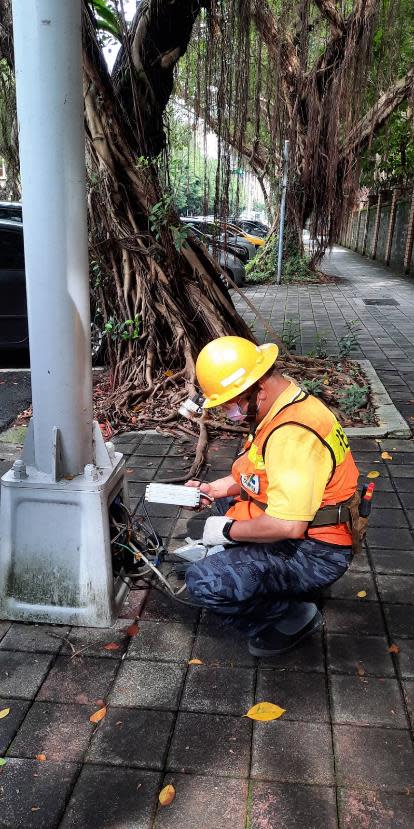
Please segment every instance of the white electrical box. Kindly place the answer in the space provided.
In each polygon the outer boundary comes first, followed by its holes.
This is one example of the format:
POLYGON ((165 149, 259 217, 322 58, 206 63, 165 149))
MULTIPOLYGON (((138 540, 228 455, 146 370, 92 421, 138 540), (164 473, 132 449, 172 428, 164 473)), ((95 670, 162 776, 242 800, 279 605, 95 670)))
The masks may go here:
POLYGON ((206 498, 212 501, 213 499, 195 487, 188 487, 179 485, 150 483, 146 488, 145 495, 145 500, 149 502, 162 503, 181 506, 189 508, 195 508, 199 507, 201 497, 206 498))

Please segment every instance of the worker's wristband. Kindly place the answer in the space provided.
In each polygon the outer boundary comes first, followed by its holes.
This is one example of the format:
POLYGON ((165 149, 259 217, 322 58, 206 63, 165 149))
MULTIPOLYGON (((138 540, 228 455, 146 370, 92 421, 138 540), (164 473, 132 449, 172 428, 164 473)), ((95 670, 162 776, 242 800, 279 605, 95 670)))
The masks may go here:
POLYGON ((233 540, 230 535, 230 532, 232 527, 235 522, 235 520, 233 519, 229 519, 226 523, 222 529, 222 533, 225 538, 229 541, 232 542, 233 540))

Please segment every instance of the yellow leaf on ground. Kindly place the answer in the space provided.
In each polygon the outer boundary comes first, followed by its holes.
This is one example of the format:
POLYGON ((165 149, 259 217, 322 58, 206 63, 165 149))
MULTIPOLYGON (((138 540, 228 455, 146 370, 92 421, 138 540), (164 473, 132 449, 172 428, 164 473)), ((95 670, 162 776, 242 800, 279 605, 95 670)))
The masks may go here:
POLYGON ((330 383, 329 379, 324 379, 323 382, 323 384, 327 386, 327 385, 331 384, 330 383))
POLYGON ((284 714, 286 710, 270 702, 260 702, 249 709, 249 710, 244 716, 257 721, 270 721, 278 718, 284 714))
POLYGON ((397 654, 401 651, 400 650, 399 646, 394 643, 388 648, 388 652, 391 653, 397 654))
POLYGON ((197 658, 193 658, 195 659, 191 659, 188 663, 190 665, 201 665, 203 664, 202 660, 201 660, 197 658))
POLYGON ((89 719, 91 723, 97 723, 101 721, 106 715, 107 711, 107 707, 105 706, 104 706, 91 715, 89 719))
POLYGON ((104 645, 104 649, 108 650, 109 651, 114 651, 120 649, 120 645, 114 642, 112 642, 104 645))
POLYGON ((357 595, 358 598, 365 598, 367 595, 367 591, 363 590, 362 590, 358 592, 357 595))
POLYGON ((173 376, 174 372, 171 370, 166 370, 164 373, 166 377, 170 377, 173 376))
POLYGON ((0 710, 0 719, 7 717, 10 712, 10 708, 7 708, 0 710))
POLYGON ((370 479, 376 478, 380 476, 380 473, 377 471, 371 471, 367 473, 367 478, 372 478, 370 479))
POLYGON ((385 460, 392 460, 393 458, 393 456, 386 451, 385 451, 381 453, 381 458, 385 460))
POLYGON ((37 760, 40 762, 44 762, 47 759, 45 754, 43 753, 36 755, 35 758, 37 760))
POLYGON ((176 792, 174 786, 168 784, 160 791, 159 796, 159 802, 162 806, 166 806, 170 805, 173 801, 175 797, 176 792))

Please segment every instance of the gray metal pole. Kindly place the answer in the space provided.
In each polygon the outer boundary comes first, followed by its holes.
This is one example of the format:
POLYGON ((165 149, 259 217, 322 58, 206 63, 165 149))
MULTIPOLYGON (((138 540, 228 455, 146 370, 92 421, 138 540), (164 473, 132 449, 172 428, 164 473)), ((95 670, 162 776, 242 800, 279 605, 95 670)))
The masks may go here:
POLYGON ((93 460, 92 427, 92 385, 88 275, 88 251, 86 205, 81 36, 81 0, 13 0, 13 19, 24 233, 33 405, 34 465, 41 473, 52 474, 54 429, 58 429, 61 437, 62 474, 76 476, 93 460))
POLYGON ((282 187, 282 192, 280 210, 279 233, 278 258, 277 265, 277 276, 276 280, 277 284, 281 283, 283 252, 284 226, 285 220, 286 194, 287 189, 288 173, 289 145, 289 140, 285 140, 283 154, 284 165, 282 187))

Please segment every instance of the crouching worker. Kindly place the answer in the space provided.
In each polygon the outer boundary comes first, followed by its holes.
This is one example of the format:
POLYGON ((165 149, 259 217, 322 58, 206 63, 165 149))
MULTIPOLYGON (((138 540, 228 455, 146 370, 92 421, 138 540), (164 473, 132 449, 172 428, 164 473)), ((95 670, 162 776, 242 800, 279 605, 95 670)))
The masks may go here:
POLYGON ((223 545, 224 549, 189 566, 186 576, 187 591, 196 603, 224 616, 247 633, 250 653, 257 656, 280 654, 289 650, 320 627, 322 620, 320 612, 307 595, 331 584, 347 571, 352 558, 348 503, 356 491, 358 472, 342 427, 327 407, 277 370, 278 347, 274 344, 258 346, 242 338, 229 336, 213 340, 201 351, 196 364, 197 379, 205 397, 204 408, 223 407, 228 419, 235 422, 249 421, 251 430, 244 452, 236 459, 229 475, 207 484, 189 480, 187 486, 196 486, 214 500, 213 513, 205 522, 203 540, 206 546, 223 545))

